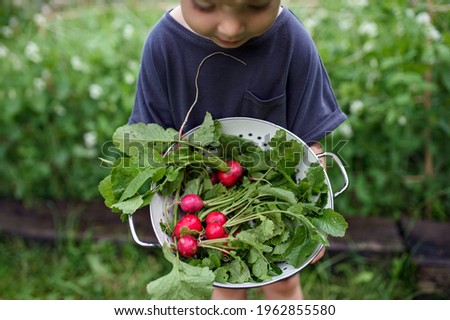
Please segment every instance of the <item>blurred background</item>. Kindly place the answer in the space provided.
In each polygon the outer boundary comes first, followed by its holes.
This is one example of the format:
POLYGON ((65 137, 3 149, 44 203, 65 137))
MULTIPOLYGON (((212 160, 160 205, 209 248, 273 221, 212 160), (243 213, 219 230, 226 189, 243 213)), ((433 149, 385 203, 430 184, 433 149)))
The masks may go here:
MULTIPOLYGON (((127 225, 103 206, 96 184, 109 172, 100 166, 98 157, 107 155, 115 128, 127 122, 132 107, 141 51, 147 34, 164 12, 176 5, 175 1, 113 0, 1 0, 0 15, 0 204, 0 299, 146 299, 145 285, 168 271, 159 249, 141 249, 130 239, 127 225)), ((302 274, 305 296, 312 299, 395 299, 450 298, 450 240, 450 160, 450 6, 447 1, 391 0, 387 1, 353 0, 302 1, 286 0, 282 4, 293 10, 312 35, 327 69, 339 103, 349 119, 321 142, 326 150, 338 154, 345 163, 350 179, 350 188, 335 201, 335 209, 345 215, 350 225, 347 238, 334 241, 325 258, 319 264, 306 268, 302 274)), ((332 167, 329 172, 337 190, 342 182, 332 167)), ((255 289, 251 297, 260 298, 259 292, 255 289)), ((146 233, 149 226, 141 226, 146 233)))

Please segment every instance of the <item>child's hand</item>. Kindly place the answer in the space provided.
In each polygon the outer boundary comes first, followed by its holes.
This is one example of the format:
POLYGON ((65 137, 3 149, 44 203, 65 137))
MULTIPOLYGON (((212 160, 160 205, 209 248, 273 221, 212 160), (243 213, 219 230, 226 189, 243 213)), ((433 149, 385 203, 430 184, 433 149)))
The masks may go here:
POLYGON ((325 247, 322 247, 321 251, 318 254, 311 262, 311 264, 313 264, 320 260, 324 255, 325 253, 325 247))

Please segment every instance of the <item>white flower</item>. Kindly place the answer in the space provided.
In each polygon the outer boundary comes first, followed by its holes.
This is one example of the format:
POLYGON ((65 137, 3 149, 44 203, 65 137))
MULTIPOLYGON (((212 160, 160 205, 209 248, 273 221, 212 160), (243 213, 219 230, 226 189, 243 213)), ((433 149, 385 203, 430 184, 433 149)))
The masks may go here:
POLYGON ((368 5, 368 0, 354 0, 350 1, 350 6, 365 7, 368 5))
POLYGON ((313 31, 316 26, 317 26, 319 21, 316 19, 312 17, 308 18, 303 20, 303 24, 304 24, 307 30, 312 31, 313 31))
POLYGON ((441 33, 432 25, 428 25, 426 29, 426 33, 427 39, 435 41, 437 41, 441 39, 441 33))
POLYGON ((338 22, 339 29, 340 28, 342 30, 348 30, 352 28, 353 26, 353 21, 352 21, 349 19, 343 19, 338 22))
POLYGON ((84 133, 83 137, 86 148, 90 149, 95 147, 97 142, 97 136, 96 132, 92 131, 84 133))
POLYGON ((12 37, 14 33, 11 27, 7 26, 3 26, 1 29, 1 31, 2 35, 6 38, 10 38, 12 37))
POLYGON ((89 88, 89 94, 92 99, 96 100, 100 98, 102 96, 103 92, 103 88, 98 84, 91 84, 89 88))
POLYGON ((372 52, 376 47, 376 43, 373 41, 366 41, 363 46, 363 52, 372 52))
POLYGON ((54 108, 54 112, 59 116, 64 116, 66 114, 66 110, 63 106, 59 105, 56 105, 54 108))
POLYGON ((33 18, 34 21, 38 27, 42 28, 46 27, 47 23, 47 21, 46 17, 42 14, 38 13, 39 14, 35 14, 33 18))
POLYGON ((134 84, 135 82, 135 77, 132 73, 128 72, 124 74, 124 80, 126 84, 134 84))
POLYGON ((421 12, 416 16, 416 20, 419 24, 423 25, 427 25, 431 24, 431 19, 430 15, 426 12, 421 12))
POLYGON ((46 82, 41 78, 35 78, 33 82, 34 86, 37 91, 43 91, 46 87, 46 82))
POLYGON ((32 42, 29 42, 26 47, 25 50, 25 56, 31 61, 35 63, 38 63, 42 61, 42 57, 40 53, 40 50, 36 43, 32 42))
POLYGON ((70 61, 72 66, 73 70, 78 71, 84 71, 86 70, 86 66, 85 65, 79 56, 75 55, 76 56, 72 56, 70 61))
POLYGON ((407 118, 404 116, 400 116, 397 121, 399 122, 397 123, 401 126, 405 126, 407 123, 407 118))
POLYGON ((364 103, 360 100, 356 100, 352 102, 350 106, 350 112, 353 114, 357 114, 364 109, 364 103))
POLYGON ((137 72, 138 71, 140 67, 140 63, 135 60, 129 60, 127 63, 127 68, 128 68, 134 72, 137 72))
POLYGON ((407 17, 410 17, 411 18, 415 16, 414 10, 411 8, 407 8, 405 12, 407 17))
POLYGON ((134 32, 134 27, 132 25, 128 24, 127 24, 124 29, 123 31, 123 35, 125 39, 129 39, 133 36, 134 32))
POLYGON ((3 58, 7 56, 8 54, 8 48, 2 44, 0 42, 0 58, 3 58))
POLYGON ((352 127, 347 123, 343 123, 339 128, 339 132, 345 137, 348 138, 352 137, 353 133, 352 127))
POLYGON ((378 34, 378 27, 376 23, 372 22, 363 22, 358 29, 359 34, 364 35, 366 35, 372 37, 376 37, 378 34))

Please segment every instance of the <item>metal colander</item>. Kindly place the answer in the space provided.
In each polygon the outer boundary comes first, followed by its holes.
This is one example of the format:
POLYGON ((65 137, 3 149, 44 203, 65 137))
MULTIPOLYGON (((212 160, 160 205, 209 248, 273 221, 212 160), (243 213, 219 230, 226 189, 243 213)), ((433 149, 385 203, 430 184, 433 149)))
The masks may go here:
MULTIPOLYGON (((346 190, 348 186, 348 177, 345 169, 341 161, 335 154, 328 152, 316 155, 302 140, 292 133, 275 124, 262 120, 252 118, 238 117, 220 119, 223 134, 236 135, 254 142, 262 148, 267 148, 270 140, 276 133, 280 129, 286 130, 287 140, 296 139, 303 147, 304 152, 303 159, 296 169, 298 181, 306 176, 306 172, 312 164, 320 164, 319 158, 324 157, 332 157, 335 163, 338 167, 344 179, 344 186, 337 192, 333 193, 331 184, 327 175, 325 174, 328 187, 328 201, 325 207, 333 209, 334 207, 333 199, 346 190)), ((155 235, 158 241, 157 243, 149 243, 141 241, 136 233, 132 216, 130 216, 129 223, 132 236, 136 243, 142 246, 162 246, 165 242, 170 244, 173 242, 172 238, 162 231, 160 224, 161 221, 165 222, 168 217, 164 214, 169 199, 158 194, 155 194, 150 205, 150 218, 155 235)), ((319 243, 304 262, 297 268, 283 262, 278 264, 280 268, 283 272, 279 275, 265 281, 256 283, 250 282, 238 284, 228 283, 222 283, 214 282, 215 286, 227 288, 249 288, 261 286, 281 280, 294 275, 310 263, 322 249, 323 245, 319 243)), ((197 128, 195 128, 184 135, 188 138, 197 128)))

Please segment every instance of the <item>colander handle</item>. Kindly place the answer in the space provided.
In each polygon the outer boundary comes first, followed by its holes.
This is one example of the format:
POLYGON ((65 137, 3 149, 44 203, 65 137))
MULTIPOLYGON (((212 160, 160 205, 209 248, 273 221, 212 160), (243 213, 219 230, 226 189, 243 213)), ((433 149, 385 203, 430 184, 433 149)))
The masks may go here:
POLYGON ((344 181, 344 186, 338 191, 333 194, 334 199, 335 198, 345 191, 348 187, 349 185, 349 181, 347 173, 345 168, 341 160, 334 153, 328 152, 323 152, 317 155, 318 158, 325 157, 331 157, 338 166, 338 168, 340 171, 343 177, 344 181))
POLYGON ((138 236, 134 225, 133 219, 133 215, 129 215, 128 218, 130 230, 133 238, 136 243, 141 246, 147 247, 160 246, 159 243, 149 243, 141 241, 138 236))

